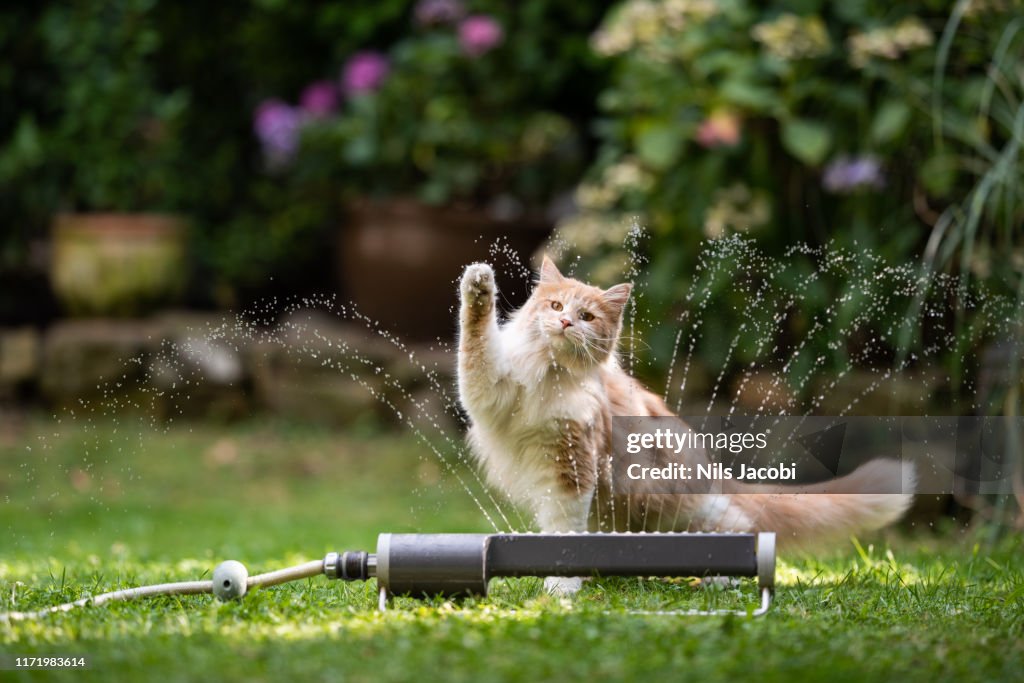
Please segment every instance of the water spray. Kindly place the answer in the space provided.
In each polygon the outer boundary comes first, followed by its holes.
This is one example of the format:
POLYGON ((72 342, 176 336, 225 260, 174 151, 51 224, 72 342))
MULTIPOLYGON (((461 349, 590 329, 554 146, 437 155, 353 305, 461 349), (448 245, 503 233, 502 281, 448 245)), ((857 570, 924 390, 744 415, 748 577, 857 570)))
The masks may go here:
POLYGON ((752 611, 724 610, 678 610, 639 612, 645 614, 761 616, 768 611, 773 597, 776 559, 774 532, 751 534, 685 533, 491 534, 379 534, 376 553, 353 551, 328 553, 325 558, 276 571, 250 576, 244 564, 230 559, 216 566, 211 580, 150 585, 106 593, 37 611, 0 613, 0 621, 35 618, 80 607, 161 595, 213 594, 220 600, 242 599, 249 590, 322 575, 335 580, 377 582, 380 611, 385 611, 392 596, 431 597, 487 596, 490 579, 502 577, 574 577, 578 576, 665 577, 757 577, 761 605, 752 611))

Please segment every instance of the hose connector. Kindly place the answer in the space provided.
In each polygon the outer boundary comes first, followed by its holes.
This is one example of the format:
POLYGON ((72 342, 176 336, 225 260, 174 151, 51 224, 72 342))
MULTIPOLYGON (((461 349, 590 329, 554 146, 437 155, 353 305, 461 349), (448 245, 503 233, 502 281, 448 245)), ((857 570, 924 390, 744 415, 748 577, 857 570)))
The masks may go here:
POLYGON ((326 554, 324 561, 324 574, 330 579, 339 579, 347 581, 361 581, 372 578, 371 565, 375 564, 375 557, 364 551, 346 551, 342 553, 333 552, 326 554))

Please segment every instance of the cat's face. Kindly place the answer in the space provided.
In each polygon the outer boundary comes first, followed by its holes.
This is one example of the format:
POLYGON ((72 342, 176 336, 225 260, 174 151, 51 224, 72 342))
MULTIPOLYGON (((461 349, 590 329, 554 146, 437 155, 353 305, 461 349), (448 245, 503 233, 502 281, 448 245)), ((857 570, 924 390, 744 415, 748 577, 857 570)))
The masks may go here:
POLYGON ((522 312, 532 318, 531 323, 536 326, 537 337, 556 361, 569 366, 588 366, 603 363, 614 350, 617 342, 624 308, 629 296, 631 284, 621 284, 605 290, 562 276, 551 260, 545 257, 539 282, 522 312))

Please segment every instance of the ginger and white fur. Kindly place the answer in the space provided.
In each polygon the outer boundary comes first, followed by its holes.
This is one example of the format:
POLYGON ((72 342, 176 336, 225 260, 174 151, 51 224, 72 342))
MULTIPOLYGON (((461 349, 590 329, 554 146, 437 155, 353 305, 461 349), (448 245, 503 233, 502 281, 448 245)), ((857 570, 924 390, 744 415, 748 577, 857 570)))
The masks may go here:
MULTIPOLYGON (((495 278, 490 266, 478 263, 468 266, 462 276, 458 365, 459 397, 472 422, 468 438, 490 484, 532 513, 541 532, 628 531, 776 531, 781 541, 850 533, 884 526, 901 517, 913 498, 908 494, 872 494, 899 480, 904 492, 914 490, 914 471, 892 460, 877 460, 824 485, 799 489, 816 495, 759 493, 756 486, 731 483, 717 494, 636 493, 624 497, 611 491, 612 416, 674 416, 662 400, 622 370, 615 353, 631 285, 627 283, 603 290, 563 276, 546 256, 535 288, 528 302, 500 326, 497 318, 495 278)), ((571 593, 580 587, 580 578, 549 578, 545 585, 550 592, 571 593)), ((704 452, 691 452, 690 460, 706 460, 704 452)))

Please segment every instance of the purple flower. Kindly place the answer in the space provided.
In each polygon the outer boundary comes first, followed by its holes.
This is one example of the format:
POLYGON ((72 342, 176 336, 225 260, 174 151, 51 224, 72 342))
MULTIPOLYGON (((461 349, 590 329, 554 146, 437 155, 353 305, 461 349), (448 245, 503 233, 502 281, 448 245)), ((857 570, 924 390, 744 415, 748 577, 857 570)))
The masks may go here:
POLYGON ((390 66, 386 57, 378 52, 366 51, 355 53, 343 67, 342 82, 343 91, 347 94, 358 94, 372 92, 379 88, 387 76, 390 70, 390 66))
POLYGON ((300 97, 300 106, 304 112, 314 118, 322 118, 328 116, 336 110, 338 101, 338 95, 335 85, 329 81, 317 81, 307 86, 303 91, 300 97))
POLYGON ((884 187, 885 182, 880 162, 872 155, 853 157, 842 156, 834 160, 827 165, 824 172, 823 183, 826 190, 835 194, 850 194, 864 188, 877 189, 884 187))
POLYGON ((504 39, 504 33, 502 27, 494 18, 487 15, 472 15, 463 20, 458 27, 459 41, 464 53, 474 57, 480 56, 501 44, 504 39))
POLYGON ((461 0, 420 0, 417 4, 414 11, 416 22, 422 26, 449 24, 456 22, 464 16, 465 8, 461 0))
POLYGON ((261 143, 265 158, 270 166, 276 167, 285 166, 293 159, 298 147, 300 128, 303 116, 299 110, 278 99, 269 99, 262 102, 255 111, 253 120, 254 130, 261 143))

